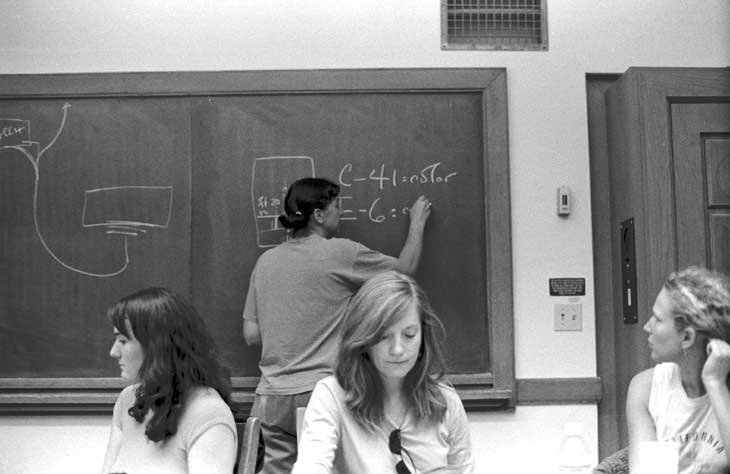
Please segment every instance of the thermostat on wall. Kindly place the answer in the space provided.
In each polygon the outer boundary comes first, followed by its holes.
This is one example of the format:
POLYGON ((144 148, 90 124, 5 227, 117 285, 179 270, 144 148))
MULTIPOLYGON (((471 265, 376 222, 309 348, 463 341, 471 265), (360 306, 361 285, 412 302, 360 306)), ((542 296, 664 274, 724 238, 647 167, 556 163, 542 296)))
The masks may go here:
POLYGON ((566 186, 559 186, 557 192, 557 214, 560 216, 566 216, 570 215, 571 209, 571 198, 570 189, 566 186))

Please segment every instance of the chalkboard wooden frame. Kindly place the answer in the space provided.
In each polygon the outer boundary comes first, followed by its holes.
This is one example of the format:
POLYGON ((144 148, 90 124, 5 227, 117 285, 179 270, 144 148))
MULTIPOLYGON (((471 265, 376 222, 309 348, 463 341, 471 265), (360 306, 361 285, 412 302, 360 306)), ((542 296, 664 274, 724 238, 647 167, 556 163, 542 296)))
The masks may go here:
MULTIPOLYGON (((489 352, 491 371, 477 374, 448 374, 468 409, 512 408, 516 400, 514 361, 508 136, 506 71, 502 68, 457 68, 452 69, 389 69, 339 70, 116 73, 29 75, 0 75, 0 99, 21 99, 67 97, 190 97, 256 94, 299 94, 333 92, 341 93, 378 92, 466 91, 480 93, 482 98, 485 221, 489 231, 486 235, 485 285, 488 296, 487 321, 489 340, 485 346, 489 352)), ((0 414, 37 413, 108 413, 123 385, 119 378, 1 378, 0 383, 0 414)), ((234 401, 244 413, 250 410, 257 377, 234 377, 234 401)))

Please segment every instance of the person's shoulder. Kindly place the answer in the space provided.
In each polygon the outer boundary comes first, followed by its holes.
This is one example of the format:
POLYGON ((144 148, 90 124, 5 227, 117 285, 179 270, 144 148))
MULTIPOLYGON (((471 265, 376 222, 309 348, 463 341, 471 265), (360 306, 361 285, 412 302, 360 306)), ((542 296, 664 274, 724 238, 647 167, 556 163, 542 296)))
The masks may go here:
POLYGON ((651 390, 654 373, 655 368, 650 368, 642 371, 633 376, 629 384, 628 393, 628 397, 634 399, 639 398, 648 400, 649 394, 651 390))
POLYGON ((218 391, 211 387, 207 386, 200 386, 193 388, 189 396, 189 402, 201 402, 215 404, 226 404, 221 396, 218 391))
POLYGON ((136 395, 136 391, 140 384, 136 383, 131 385, 126 386, 120 393, 117 400, 124 402, 130 401, 133 402, 136 395))
POLYGON ((338 253, 350 260, 364 258, 369 259, 375 256, 382 256, 381 252, 372 249, 360 242, 346 238, 340 238, 334 237, 327 240, 329 246, 328 250, 332 253, 338 253))
POLYGON ((270 278, 272 272, 276 273, 281 269, 282 265, 286 265, 290 260, 292 254, 293 248, 290 241, 284 241, 276 246, 266 249, 258 258, 255 264, 252 274, 255 277, 263 277, 265 281, 269 276, 270 278))
POLYGON ((278 258, 278 254, 282 251, 281 247, 287 242, 284 242, 276 246, 266 249, 258 258, 254 267, 254 270, 262 265, 265 265, 268 260, 274 259, 278 258))
POLYGON ((458 410, 463 410, 463 403, 458 393, 454 387, 449 383, 445 381, 438 381, 438 387, 443 395, 447 405, 449 411, 458 410))
POLYGON ((356 249, 363 245, 351 239, 341 237, 332 237, 328 239, 322 239, 325 245, 332 247, 341 248, 349 248, 356 249))
POLYGON ((448 399, 460 399, 458 394, 455 388, 449 383, 443 380, 437 382, 439 388, 444 395, 448 399))
POLYGON ((365 247, 355 241, 346 238, 336 237, 326 239, 322 238, 317 241, 318 248, 322 255, 326 255, 328 260, 340 262, 340 264, 350 264, 365 247))
POLYGON ((326 393, 330 394, 333 398, 340 399, 344 399, 345 395, 345 391, 337 380, 336 376, 332 375, 328 375, 317 382, 313 390, 313 396, 315 392, 319 395, 326 393))
POLYGON ((122 415, 134 405, 136 396, 136 390, 139 386, 139 383, 125 386, 118 396, 113 409, 114 417, 120 420, 122 419, 122 415))
POLYGON ((312 392, 308 406, 314 406, 318 409, 324 409, 333 416, 339 416, 348 412, 347 405, 347 394, 334 375, 329 375, 318 381, 315 385, 312 392), (334 414, 339 413, 339 415, 334 414))
POLYGON ((464 429, 468 425, 466 413, 462 400, 455 388, 446 381, 439 381, 438 386, 444 398, 446 405, 444 416, 441 422, 449 431, 458 431, 464 429))
POLYGON ((228 414, 232 415, 231 409, 216 390, 210 387, 204 386, 193 388, 186 402, 186 411, 193 415, 200 416, 209 416, 215 414, 228 414))
POLYGON ((337 380, 336 376, 332 375, 328 375, 318 381, 315 385, 315 387, 320 386, 329 390, 343 391, 343 389, 337 380))
POLYGON ((186 397, 178 426, 178 438, 184 446, 189 447, 194 440, 214 425, 223 425, 229 427, 235 438, 236 434, 236 425, 232 410, 215 389, 205 386, 200 386, 192 389, 186 397))
POLYGON ((653 367, 644 370, 634 375, 631 380, 632 383, 641 384, 648 382, 650 383, 654 375, 655 367, 653 367))

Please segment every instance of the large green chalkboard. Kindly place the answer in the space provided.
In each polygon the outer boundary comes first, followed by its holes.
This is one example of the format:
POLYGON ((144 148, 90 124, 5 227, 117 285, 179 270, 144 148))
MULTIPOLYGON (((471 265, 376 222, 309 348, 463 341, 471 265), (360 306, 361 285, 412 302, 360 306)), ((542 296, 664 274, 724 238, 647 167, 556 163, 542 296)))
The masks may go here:
POLYGON ((426 233, 423 259, 417 275, 446 326, 449 373, 465 399, 477 404, 508 403, 514 399, 505 72, 498 69, 415 70, 301 71, 0 76, 0 167, 1 269, 8 278, 0 310, 0 407, 71 406, 80 409, 103 406, 120 385, 115 362, 108 357, 111 329, 105 315, 106 307, 125 294, 148 285, 165 285, 189 296, 207 320, 227 365, 232 368, 238 401, 248 402, 257 377, 258 349, 245 347, 241 334, 241 315, 251 269, 260 254, 286 237, 276 223, 286 185, 302 175, 325 176, 341 184, 343 216, 340 235, 396 256, 407 232, 409 206, 418 195, 425 194, 435 205, 426 233))

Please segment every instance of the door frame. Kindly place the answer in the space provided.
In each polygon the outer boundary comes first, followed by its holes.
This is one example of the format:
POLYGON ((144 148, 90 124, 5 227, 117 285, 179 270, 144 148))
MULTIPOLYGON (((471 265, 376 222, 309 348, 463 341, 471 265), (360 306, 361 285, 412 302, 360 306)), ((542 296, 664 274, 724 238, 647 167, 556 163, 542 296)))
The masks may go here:
POLYGON ((595 318, 597 375, 601 381, 602 395, 597 407, 598 415, 598 454, 601 459, 621 448, 618 417, 623 416, 624 410, 618 404, 616 385, 614 302, 612 271, 610 184, 606 105, 603 97, 607 89, 618 80, 621 74, 602 74, 588 73, 586 77, 586 89, 591 201, 595 318))

